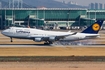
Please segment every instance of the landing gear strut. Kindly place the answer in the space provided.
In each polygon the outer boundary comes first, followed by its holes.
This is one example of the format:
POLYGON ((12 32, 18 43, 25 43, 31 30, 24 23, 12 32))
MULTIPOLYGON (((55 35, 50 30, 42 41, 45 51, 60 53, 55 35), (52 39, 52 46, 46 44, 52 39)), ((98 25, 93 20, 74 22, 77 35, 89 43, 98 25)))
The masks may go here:
POLYGON ((11 41, 12 42, 13 42, 12 37, 10 37, 11 41))
POLYGON ((43 44, 45 45, 49 45, 54 43, 51 41, 47 41, 43 44))

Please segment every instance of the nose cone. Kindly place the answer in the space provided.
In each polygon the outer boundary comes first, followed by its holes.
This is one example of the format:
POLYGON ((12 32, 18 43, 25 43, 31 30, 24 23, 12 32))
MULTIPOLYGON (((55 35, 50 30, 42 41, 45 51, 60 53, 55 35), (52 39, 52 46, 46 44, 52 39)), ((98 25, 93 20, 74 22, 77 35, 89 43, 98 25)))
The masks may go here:
POLYGON ((6 35, 8 34, 8 30, 3 30, 1 33, 1 34, 6 35))
POLYGON ((4 35, 5 34, 5 30, 4 30, 0 33, 4 35))

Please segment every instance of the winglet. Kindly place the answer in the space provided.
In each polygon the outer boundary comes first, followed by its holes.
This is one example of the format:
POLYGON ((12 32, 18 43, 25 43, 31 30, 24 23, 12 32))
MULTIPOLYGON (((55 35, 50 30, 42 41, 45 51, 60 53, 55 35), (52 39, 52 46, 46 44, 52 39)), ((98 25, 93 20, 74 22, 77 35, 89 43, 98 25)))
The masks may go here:
POLYGON ((103 23, 103 20, 98 20, 89 27, 80 33, 84 33, 97 34, 98 33, 103 23))

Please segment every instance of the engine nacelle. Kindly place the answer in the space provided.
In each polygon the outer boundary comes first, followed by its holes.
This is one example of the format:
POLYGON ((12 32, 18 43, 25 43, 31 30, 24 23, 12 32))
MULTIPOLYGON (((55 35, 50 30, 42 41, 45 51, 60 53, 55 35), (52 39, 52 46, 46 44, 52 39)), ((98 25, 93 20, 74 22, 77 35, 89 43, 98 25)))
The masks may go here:
POLYGON ((86 37, 84 36, 79 36, 79 39, 84 39, 86 37))
POLYGON ((41 42, 42 40, 42 38, 34 38, 34 41, 37 42, 41 42))
POLYGON ((49 37, 49 41, 55 41, 56 39, 55 38, 57 37, 49 37))

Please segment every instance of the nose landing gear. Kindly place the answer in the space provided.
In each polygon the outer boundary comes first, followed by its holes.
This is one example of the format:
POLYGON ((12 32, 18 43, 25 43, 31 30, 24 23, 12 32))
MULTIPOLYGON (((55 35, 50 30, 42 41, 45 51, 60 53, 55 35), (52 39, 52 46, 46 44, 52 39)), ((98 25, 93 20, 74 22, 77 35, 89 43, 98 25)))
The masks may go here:
POLYGON ((12 37, 10 37, 11 41, 12 42, 13 42, 12 37))
POLYGON ((47 41, 43 44, 45 45, 49 45, 54 43, 51 41, 47 41))

